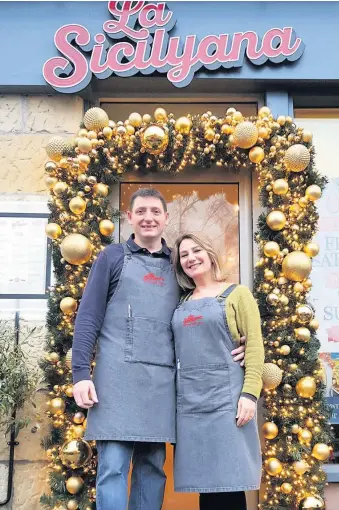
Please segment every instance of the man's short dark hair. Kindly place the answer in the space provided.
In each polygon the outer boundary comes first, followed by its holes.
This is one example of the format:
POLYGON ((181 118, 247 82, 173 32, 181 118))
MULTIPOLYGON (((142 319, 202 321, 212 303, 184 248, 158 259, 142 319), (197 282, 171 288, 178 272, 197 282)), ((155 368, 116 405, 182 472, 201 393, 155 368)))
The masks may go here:
POLYGON ((131 209, 132 211, 135 200, 139 197, 144 198, 153 197, 151 198, 156 198, 160 200, 163 206, 165 212, 167 212, 167 204, 162 194, 157 190, 149 187, 150 188, 141 188, 132 194, 130 201, 130 211, 131 209))

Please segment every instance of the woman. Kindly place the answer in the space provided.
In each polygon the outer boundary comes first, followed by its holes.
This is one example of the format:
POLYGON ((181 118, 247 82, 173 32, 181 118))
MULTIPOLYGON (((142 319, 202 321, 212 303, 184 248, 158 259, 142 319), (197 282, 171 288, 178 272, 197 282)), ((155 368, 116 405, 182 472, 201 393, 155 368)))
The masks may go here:
POLYGON ((222 278, 218 258, 209 240, 199 234, 184 234, 176 241, 173 251, 173 264, 179 284, 186 294, 174 313, 172 321, 177 361, 177 437, 174 474, 176 492, 200 492, 200 510, 246 510, 245 491, 259 489, 261 474, 261 452, 256 420, 257 399, 260 393, 264 354, 259 311, 255 300, 248 288, 242 285, 230 285, 222 278), (242 335, 246 336, 245 371, 232 360, 231 352, 242 335))

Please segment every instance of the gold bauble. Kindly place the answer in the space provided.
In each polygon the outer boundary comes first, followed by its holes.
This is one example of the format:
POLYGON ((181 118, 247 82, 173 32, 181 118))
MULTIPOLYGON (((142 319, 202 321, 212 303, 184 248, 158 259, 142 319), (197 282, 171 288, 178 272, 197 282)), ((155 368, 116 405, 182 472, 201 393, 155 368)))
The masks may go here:
POLYGON ((72 367, 72 348, 70 348, 67 352, 65 358, 65 362, 67 367, 70 368, 72 367))
POLYGON ((229 135, 233 133, 234 133, 234 127, 227 124, 223 124, 221 128, 221 132, 224 134, 229 135))
POLYGON ((51 352, 48 356, 49 361, 54 362, 52 363, 57 363, 60 359, 60 355, 56 352, 51 352))
POLYGON ((77 197, 72 198, 69 204, 69 207, 72 212, 77 215, 81 215, 86 209, 86 202, 81 197, 77 196, 77 197))
POLYGON ((248 121, 240 122, 236 127, 234 131, 234 139, 235 145, 241 148, 246 149, 250 148, 254 146, 258 139, 258 130, 256 126, 252 122, 248 121))
POLYGON ((109 118, 106 112, 102 109, 97 107, 93 107, 86 111, 84 118, 84 124, 88 130, 92 130, 97 131, 101 130, 109 125, 109 118))
POLYGON ((68 145, 66 141, 62 138, 58 136, 54 136, 48 143, 46 147, 46 152, 49 158, 53 160, 54 161, 60 161, 60 160, 63 156, 63 152, 68 149, 68 145))
POLYGON ((95 196, 106 197, 108 196, 109 190, 109 189, 107 185, 102 183, 98 183, 93 186, 93 192, 95 196))
POLYGON ((278 124, 281 126, 283 126, 286 122, 286 117, 282 115, 278 117, 277 120, 278 124))
POLYGON ((216 133, 215 132, 212 128, 207 128, 204 134, 204 138, 208 141, 213 141, 216 133))
POLYGON ((56 415, 60 415, 64 413, 65 409, 65 403, 63 399, 58 397, 56 397, 49 402, 49 409, 52 414, 56 415))
POLYGON ((81 234, 70 234, 64 238, 60 246, 62 256, 67 262, 71 264, 78 265, 86 263, 90 260, 92 253, 93 248, 90 242, 86 237, 81 234))
POLYGON ((53 190, 54 194, 58 196, 61 195, 67 191, 68 191, 68 186, 66 182, 59 181, 54 185, 53 190))
POLYGON ((282 380, 282 376, 283 374, 281 369, 276 365, 272 363, 265 363, 263 369, 263 373, 262 377, 263 381, 263 387, 266 389, 270 390, 275 388, 278 387, 282 380))
POLYGON ((325 508, 325 504, 323 500, 320 496, 316 496, 310 495, 300 501, 298 508, 298 510, 324 510, 325 508))
POLYGON ((164 151, 167 147, 169 139, 168 134, 163 128, 157 125, 151 125, 146 128, 143 132, 141 137, 142 145, 145 151, 151 154, 159 154, 164 151))
POLYGON ((309 323, 313 318, 313 310, 307 305, 300 305, 299 307, 298 305, 296 312, 297 312, 297 316, 300 323, 305 324, 309 323))
POLYGON ((67 503, 67 509, 70 510, 77 510, 78 508, 78 502, 75 500, 69 500, 67 503))
POLYGON ((154 117, 157 122, 166 122, 167 118, 167 113, 165 109, 163 108, 157 108, 154 113, 154 117))
POLYGON ((189 135, 190 132, 192 128, 192 120, 187 117, 183 116, 183 117, 178 118, 175 124, 175 130, 179 133, 183 135, 189 135))
POLYGON ((293 424, 291 428, 292 433, 294 434, 298 434, 299 430, 300 430, 300 426, 297 424, 293 424))
POLYGON ((89 154, 79 154, 77 159, 79 163, 82 167, 87 167, 91 161, 89 156, 87 155, 89 154))
POLYGON ((303 461, 295 461, 292 466, 295 472, 299 475, 303 475, 309 468, 309 466, 303 461))
POLYGON ((62 299, 60 303, 60 309, 66 314, 71 314, 75 312, 77 308, 77 302, 74 298, 70 297, 66 297, 62 299))
POLYGON ((50 176, 46 176, 45 179, 45 183, 48 189, 52 189, 58 181, 59 180, 55 177, 50 176))
POLYGON ((140 127, 142 124, 143 120, 142 116, 138 113, 136 112, 134 112, 130 114, 128 120, 130 125, 136 128, 140 127))
POLYGON ((66 482, 66 488, 69 493, 74 495, 81 491, 84 485, 84 481, 81 477, 77 476, 73 476, 69 478, 68 478, 66 482))
POLYGON ((280 211, 276 210, 270 212, 266 218, 266 222, 269 227, 270 228, 275 231, 278 231, 283 229, 286 223, 286 218, 284 213, 280 211))
POLYGON ((84 413, 79 411, 80 412, 76 412, 73 417, 73 422, 76 424, 82 424, 84 422, 85 418, 85 417, 84 413))
POLYGON ((73 435, 77 438, 82 438, 84 436, 85 432, 85 428, 81 425, 76 425, 72 427, 72 431, 73 435))
POLYGON ((284 161, 287 169, 293 172, 300 172, 306 169, 310 162, 310 153, 308 149, 304 145, 300 144, 295 144, 288 148, 285 154, 284 161))
POLYGON ((285 356, 289 355, 291 351, 291 348, 287 345, 282 345, 280 349, 280 353, 285 356))
POLYGON ((311 132, 309 131, 304 131, 302 135, 302 138, 305 143, 311 143, 313 138, 313 136, 311 132))
POLYGON ((285 195, 288 191, 289 187, 288 182, 284 179, 277 179, 277 180, 273 182, 272 188, 274 193, 278 195, 285 195))
POLYGON ((312 438, 312 433, 307 429, 300 429, 298 432, 298 439, 301 444, 308 444, 311 442, 312 438))
POLYGON ((308 199, 309 200, 313 202, 321 198, 322 194, 321 188, 317 185, 311 185, 306 188, 305 195, 308 199))
POLYGON ((283 467, 280 461, 276 458, 270 458, 265 461, 265 469, 268 474, 272 476, 278 476, 281 472, 283 468, 283 467))
POLYGON ((53 161, 48 161, 45 165, 45 171, 48 173, 54 172, 57 168, 57 164, 53 161))
POLYGON ((301 342, 307 343, 310 340, 311 334, 309 329, 305 327, 299 327, 294 330, 295 335, 297 340, 301 342))
POLYGON ((309 242, 304 248, 304 252, 310 257, 314 257, 318 255, 319 251, 319 246, 317 243, 313 242, 309 242))
POLYGON ((290 494, 292 492, 293 488, 291 484, 286 482, 282 484, 280 488, 281 492, 285 494, 290 494))
POLYGON ((266 299, 267 303, 273 306, 277 305, 279 301, 279 297, 275 294, 273 293, 271 293, 267 295, 266 299))
POLYGON ((323 443, 318 443, 314 445, 312 452, 312 456, 321 461, 326 461, 328 458, 330 454, 330 450, 329 446, 323 443))
POLYGON ((264 254, 268 257, 274 257, 278 255, 280 251, 280 247, 279 247, 278 243, 277 243, 273 241, 268 241, 270 242, 265 243, 264 248, 264 254))
POLYGON ((313 377, 307 376, 302 378, 298 381, 298 382, 296 386, 296 391, 300 398, 309 398, 313 397, 316 392, 316 383, 313 377))
POLYGON ((271 439, 269 440, 276 438, 279 432, 279 430, 276 424, 272 422, 266 422, 263 426, 262 428, 263 434, 266 439, 271 439))
POLYGON ((301 197, 298 201, 299 206, 303 208, 307 207, 308 203, 308 199, 305 197, 301 197))
POLYGON ((271 114, 271 110, 266 106, 264 106, 260 108, 258 112, 258 116, 262 118, 267 117, 271 114))
POLYGON ((303 285, 299 282, 296 282, 294 285, 294 291, 299 293, 304 291, 305 290, 303 285))
POLYGON ((260 127, 258 130, 258 134, 260 138, 264 139, 268 139, 269 137, 269 131, 264 127, 260 127))
POLYGON ((67 388, 65 390, 65 395, 70 398, 74 397, 73 396, 73 386, 69 385, 71 386, 67 386, 67 388))
POLYGON ((81 152, 85 153, 89 153, 92 149, 92 141, 86 137, 81 137, 78 142, 78 148, 81 152))
POLYGON ((148 124, 150 124, 152 122, 152 118, 150 114, 144 114, 142 118, 143 123, 148 124))
POLYGON ((264 274, 264 278, 269 281, 273 280, 275 275, 274 276, 274 272, 270 270, 265 270, 264 274))
POLYGON ((87 182, 88 176, 85 174, 79 174, 77 178, 78 182, 82 184, 85 184, 83 183, 87 182))
POLYGON ((74 439, 63 444, 60 451, 60 459, 63 465, 68 468, 75 469, 82 467, 89 462, 92 457, 92 450, 90 446, 87 441, 80 439, 74 439))
POLYGON ((314 426, 314 422, 312 418, 310 417, 308 417, 305 421, 305 426, 309 428, 313 428, 314 426))
POLYGON ((106 138, 110 140, 113 134, 113 132, 112 128, 108 126, 108 127, 103 128, 102 133, 103 131, 103 134, 106 138))
POLYGON ((83 426, 85 430, 87 426, 87 418, 86 418, 83 423, 83 426))
POLYGON ((109 236, 112 234, 115 228, 114 223, 111 221, 107 219, 100 221, 99 226, 99 230, 102 235, 109 236))
POLYGON ((59 238, 62 233, 62 229, 61 228, 58 224, 54 223, 48 223, 45 228, 45 232, 48 238, 52 239, 56 239, 59 238))
POLYGON ((97 142, 97 135, 96 131, 90 130, 92 131, 88 131, 87 136, 90 140, 96 140, 96 144, 97 142))
POLYGON ((288 254, 284 259, 282 265, 282 271, 285 276, 289 279, 296 282, 298 281, 300 282, 309 276, 312 268, 312 262, 309 256, 305 253, 301 251, 295 251, 288 254))
POLYGON ((135 128, 133 126, 129 125, 128 126, 127 124, 126 129, 127 134, 131 136, 135 134, 135 128))
POLYGON ((260 147, 256 146, 257 147, 253 147, 249 152, 249 158, 253 163, 258 164, 264 159, 265 155, 265 154, 264 150, 260 147))
POLYGON ((312 319, 309 324, 309 328, 310 326, 313 330, 317 330, 319 328, 319 324, 318 320, 314 319, 312 319))

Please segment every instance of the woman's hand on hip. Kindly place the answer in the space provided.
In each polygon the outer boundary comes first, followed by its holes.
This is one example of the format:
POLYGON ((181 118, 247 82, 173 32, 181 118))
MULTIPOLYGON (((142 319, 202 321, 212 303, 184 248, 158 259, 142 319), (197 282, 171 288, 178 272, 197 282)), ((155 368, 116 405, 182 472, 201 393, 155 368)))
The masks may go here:
POLYGON ((244 367, 245 363, 245 357, 246 343, 246 339, 245 337, 241 337, 240 340, 240 346, 236 349, 231 352, 233 359, 235 362, 239 362, 240 360, 240 366, 244 367))
POLYGON ((238 408, 236 418, 238 427, 241 427, 248 423, 251 419, 252 420, 255 415, 257 407, 257 403, 246 397, 243 396, 239 398, 238 404, 238 408))

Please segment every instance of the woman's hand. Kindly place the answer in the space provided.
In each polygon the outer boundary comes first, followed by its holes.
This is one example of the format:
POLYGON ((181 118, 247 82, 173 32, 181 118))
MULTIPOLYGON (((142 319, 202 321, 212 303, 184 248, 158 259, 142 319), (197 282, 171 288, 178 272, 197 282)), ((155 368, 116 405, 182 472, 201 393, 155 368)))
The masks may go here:
POLYGON ((238 405, 238 409, 236 417, 237 421, 237 426, 239 427, 243 426, 249 422, 254 416, 256 412, 257 404, 257 403, 246 397, 243 396, 239 398, 238 405))
POLYGON ((241 337, 240 340, 240 346, 236 349, 231 352, 233 359, 235 362, 239 362, 240 360, 240 366, 243 367, 244 367, 245 363, 245 357, 246 343, 246 339, 245 337, 241 337))

